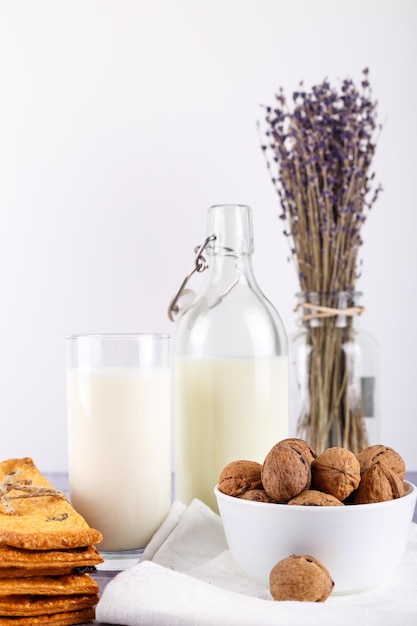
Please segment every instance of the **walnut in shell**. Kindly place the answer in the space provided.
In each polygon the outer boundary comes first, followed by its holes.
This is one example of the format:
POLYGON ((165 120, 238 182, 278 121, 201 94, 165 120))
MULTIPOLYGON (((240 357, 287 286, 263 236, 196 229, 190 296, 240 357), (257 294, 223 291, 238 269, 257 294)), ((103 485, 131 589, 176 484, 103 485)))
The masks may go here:
POLYGON ((261 475, 262 465, 256 461, 242 460, 237 460, 230 463, 224 467, 219 476, 219 490, 224 493, 231 496, 240 496, 248 490, 262 488, 261 475))
POLYGON ((399 453, 390 447, 377 444, 368 447, 356 455, 360 463, 361 473, 362 474, 372 465, 377 462, 382 462, 392 471, 396 473, 401 479, 404 479, 406 469, 405 462, 399 453))
POLYGON ((274 600, 289 601, 299 601, 322 602, 328 598, 334 587, 334 582, 326 567, 319 561, 313 557, 308 555, 293 555, 278 562, 272 569, 270 573, 270 591, 274 600))
POLYGON ((312 484, 313 488, 330 494, 342 501, 346 499, 358 486, 360 481, 360 464, 354 453, 346 449, 339 447, 332 447, 327 449, 312 462, 312 484))
POLYGON ((240 498, 243 499, 257 502, 276 503, 276 501, 268 495, 264 489, 252 489, 245 492, 240 498))
POLYGON ((305 455, 307 459, 310 463, 317 457, 317 455, 312 447, 309 443, 302 439, 298 438, 286 438, 288 439, 281 440, 280 443, 283 443, 292 447, 305 455))
POLYGON ((311 489, 302 492, 293 498, 288 502, 288 505, 316 506, 344 506, 344 504, 337 498, 330 494, 311 489))
POLYGON ((403 481, 399 476, 382 462, 375 462, 362 474, 361 481, 355 495, 354 504, 363 504, 387 501, 401 497, 405 495, 405 489, 403 481))
POLYGON ((261 477, 263 487, 270 497, 278 502, 285 503, 305 489, 310 488, 311 478, 311 465, 304 454, 284 443, 278 442, 268 453, 263 464, 261 477))

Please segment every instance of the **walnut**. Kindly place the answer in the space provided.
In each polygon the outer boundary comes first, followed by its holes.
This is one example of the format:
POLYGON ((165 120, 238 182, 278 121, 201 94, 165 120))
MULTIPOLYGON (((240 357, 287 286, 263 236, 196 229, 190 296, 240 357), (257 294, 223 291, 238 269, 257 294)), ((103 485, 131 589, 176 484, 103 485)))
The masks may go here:
POLYGON ((261 476, 263 487, 270 497, 279 502, 284 503, 305 489, 309 488, 311 481, 311 465, 304 454, 286 444, 279 442, 268 453, 263 464, 261 476))
POLYGON ((405 490, 403 480, 394 472, 382 462, 377 461, 364 471, 358 488, 355 494, 355 504, 363 504, 387 501, 401 497, 405 495, 405 490))
POLYGON ((264 489, 252 489, 245 492, 240 498, 243 499, 257 502, 276 503, 276 501, 268 495, 264 489))
POLYGON ((298 451, 304 453, 307 459, 311 463, 317 456, 317 455, 311 445, 307 442, 302 439, 296 438, 287 438, 279 442, 288 445, 298 451))
POLYGON ((230 463, 224 467, 219 476, 219 490, 224 493, 231 496, 240 496, 248 490, 262 488, 261 475, 262 466, 259 462, 244 460, 238 460, 230 463))
POLYGON ((362 474, 373 464, 377 462, 383 462, 390 470, 394 472, 402 479, 404 479, 406 467, 403 459, 400 454, 390 447, 377 444, 368 447, 360 452, 357 456, 358 460, 359 460, 362 474))
POLYGON ((290 505, 315 506, 344 506, 344 504, 337 498, 329 494, 315 490, 311 489, 302 492, 298 495, 291 499, 288 503, 290 505))
POLYGON ((289 601, 299 601, 322 602, 328 598, 334 587, 334 581, 325 566, 312 556, 306 555, 293 555, 278 562, 272 569, 270 573, 270 591, 274 600, 289 601))
POLYGON ((312 484, 313 488, 330 494, 342 501, 346 499, 358 486, 360 481, 360 464, 354 453, 346 449, 339 447, 332 447, 327 449, 318 457, 312 462, 312 484))

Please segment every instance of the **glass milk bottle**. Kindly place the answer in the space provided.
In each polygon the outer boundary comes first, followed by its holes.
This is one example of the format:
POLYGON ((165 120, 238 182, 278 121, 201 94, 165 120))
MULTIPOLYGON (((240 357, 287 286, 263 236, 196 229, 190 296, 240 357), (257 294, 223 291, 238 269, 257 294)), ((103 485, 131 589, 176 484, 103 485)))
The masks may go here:
POLYGON ((234 460, 244 459, 262 462, 270 449, 276 442, 288 436, 289 418, 288 344, 285 329, 277 312, 258 287, 252 268, 253 236, 251 207, 240 205, 219 205, 208 208, 207 225, 208 237, 200 252, 205 248, 206 280, 201 290, 180 317, 175 336, 174 383, 175 446, 175 473, 176 497, 187 504, 195 497, 216 509, 213 490, 223 466, 234 460))

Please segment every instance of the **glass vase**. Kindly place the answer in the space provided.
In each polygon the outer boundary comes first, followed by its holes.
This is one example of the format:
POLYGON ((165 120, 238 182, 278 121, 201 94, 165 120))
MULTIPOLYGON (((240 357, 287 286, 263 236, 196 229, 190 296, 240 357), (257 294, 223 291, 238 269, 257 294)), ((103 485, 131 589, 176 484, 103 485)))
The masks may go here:
POLYGON ((356 454, 368 445, 379 442, 378 364, 379 360, 378 344, 373 336, 359 328, 359 319, 363 309, 360 305, 362 293, 342 291, 334 294, 306 293, 298 294, 299 331, 292 336, 290 342, 291 382, 290 409, 292 429, 300 437, 308 441, 319 455, 328 447, 337 446, 347 448, 356 454))

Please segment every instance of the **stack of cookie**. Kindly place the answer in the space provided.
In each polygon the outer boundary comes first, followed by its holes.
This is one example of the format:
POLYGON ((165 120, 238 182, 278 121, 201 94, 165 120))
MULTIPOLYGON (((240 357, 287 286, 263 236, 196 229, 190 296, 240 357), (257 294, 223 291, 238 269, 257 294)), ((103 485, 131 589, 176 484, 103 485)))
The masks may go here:
POLYGON ((94 619, 96 605, 98 601, 98 585, 89 574, 95 570, 95 566, 104 561, 94 546, 102 540, 101 533, 89 527, 86 521, 75 511, 62 492, 56 491, 36 467, 30 458, 6 460, 0 463, 0 625, 27 626, 41 625, 68 626, 85 623, 94 619))

